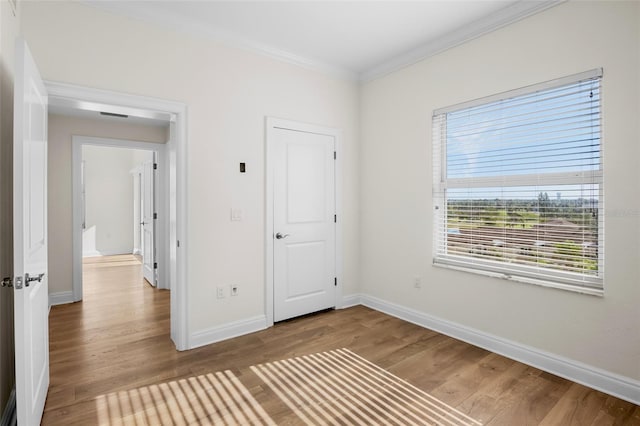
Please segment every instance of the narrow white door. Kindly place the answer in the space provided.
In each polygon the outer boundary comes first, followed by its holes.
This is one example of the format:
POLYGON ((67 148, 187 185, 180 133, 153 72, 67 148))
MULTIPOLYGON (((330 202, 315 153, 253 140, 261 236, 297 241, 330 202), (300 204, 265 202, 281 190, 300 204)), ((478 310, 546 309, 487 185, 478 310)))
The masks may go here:
POLYGON ((13 192, 14 232, 14 276, 15 352, 17 419, 19 425, 40 425, 49 384, 48 288, 47 245, 47 93, 35 63, 24 40, 17 40, 16 47, 14 101, 13 192))
POLYGON ((333 136, 286 129, 275 129, 271 146, 274 171, 273 205, 274 223, 273 247, 274 259, 274 322, 333 307, 335 303, 336 262, 335 257, 335 162, 334 158, 335 140, 333 136))
POLYGON ((154 240, 155 228, 154 211, 155 213, 154 196, 155 180, 154 165, 154 161, 147 161, 143 163, 142 184, 143 193, 142 196, 143 203, 142 214, 142 239, 143 245, 142 249, 143 255, 143 276, 151 285, 156 286, 157 282, 155 263, 155 245, 154 240))

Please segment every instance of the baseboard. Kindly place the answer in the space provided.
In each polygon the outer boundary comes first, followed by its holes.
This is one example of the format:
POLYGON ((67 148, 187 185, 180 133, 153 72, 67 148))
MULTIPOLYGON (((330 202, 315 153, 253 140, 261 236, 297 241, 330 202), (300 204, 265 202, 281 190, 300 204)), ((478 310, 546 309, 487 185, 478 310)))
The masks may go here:
POLYGON ((366 295, 360 295, 361 304, 373 309, 455 338, 545 371, 638 405, 640 405, 640 381, 622 376, 528 346, 515 342, 455 323, 409 308, 366 295))
POLYGON ((62 292, 53 293, 49 294, 49 305, 52 306, 73 303, 74 299, 72 291, 66 291, 62 292))
POLYGON ((0 426, 16 426, 17 422, 16 401, 15 387, 11 392, 0 421, 0 426))
POLYGON ((353 294, 351 295, 343 296, 341 305, 337 308, 342 309, 343 309, 359 305, 361 305, 362 295, 360 294, 353 294))
POLYGON ((267 328, 266 315, 258 316, 222 325, 206 330, 195 332, 190 336, 188 348, 192 349, 214 343, 224 340, 263 330, 267 328))
POLYGON ((108 256, 117 255, 132 254, 131 248, 124 248, 126 249, 105 250, 101 251, 93 250, 83 251, 82 257, 91 257, 108 256))

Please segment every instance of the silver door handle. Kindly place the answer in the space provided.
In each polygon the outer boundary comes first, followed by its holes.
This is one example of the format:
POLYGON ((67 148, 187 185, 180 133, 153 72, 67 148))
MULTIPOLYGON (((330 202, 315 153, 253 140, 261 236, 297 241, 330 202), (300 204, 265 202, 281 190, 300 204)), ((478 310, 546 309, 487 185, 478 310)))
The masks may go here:
POLYGON ((43 273, 41 273, 36 276, 29 276, 29 274, 27 272, 25 275, 25 286, 27 286, 28 287, 30 283, 36 281, 41 282, 45 274, 43 273))
POLYGON ((278 234, 277 232, 275 236, 276 238, 277 239, 283 239, 289 236, 289 234, 281 234, 279 231, 278 234))

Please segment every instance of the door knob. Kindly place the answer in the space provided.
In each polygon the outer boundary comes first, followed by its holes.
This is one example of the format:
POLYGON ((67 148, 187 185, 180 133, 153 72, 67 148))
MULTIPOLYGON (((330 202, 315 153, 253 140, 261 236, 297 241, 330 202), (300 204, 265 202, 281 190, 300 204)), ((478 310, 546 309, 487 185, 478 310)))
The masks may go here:
POLYGON ((279 231, 278 234, 277 232, 275 236, 277 240, 278 239, 282 239, 285 238, 289 236, 289 234, 281 234, 279 231))
POLYGON ((25 285, 28 287, 30 283, 35 281, 40 282, 41 282, 45 274, 43 273, 41 273, 36 276, 30 276, 27 272, 25 275, 25 285))

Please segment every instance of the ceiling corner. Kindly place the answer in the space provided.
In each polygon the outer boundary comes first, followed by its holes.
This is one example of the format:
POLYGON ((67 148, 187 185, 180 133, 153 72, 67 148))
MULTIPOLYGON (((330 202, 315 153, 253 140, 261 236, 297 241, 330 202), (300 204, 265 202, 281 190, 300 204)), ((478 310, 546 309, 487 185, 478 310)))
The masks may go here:
POLYGON ((568 1, 568 0, 522 0, 471 24, 453 31, 434 41, 399 55, 364 72, 359 75, 359 81, 364 82, 371 81, 416 63, 427 58, 499 29, 523 19, 568 1))

